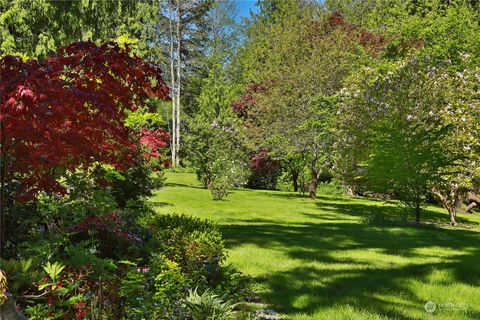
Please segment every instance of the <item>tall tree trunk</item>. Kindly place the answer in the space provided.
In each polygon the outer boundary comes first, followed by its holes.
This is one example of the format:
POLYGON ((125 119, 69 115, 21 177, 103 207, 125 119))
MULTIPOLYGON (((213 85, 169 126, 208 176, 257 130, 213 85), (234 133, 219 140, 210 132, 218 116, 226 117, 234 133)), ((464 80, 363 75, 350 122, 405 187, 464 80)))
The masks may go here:
POLYGON ((298 192, 299 190, 298 180, 299 176, 299 172, 297 170, 293 170, 292 173, 292 180, 293 184, 294 192, 298 192))
POLYGON ((319 172, 316 168, 314 164, 312 164, 311 171, 311 179, 309 185, 309 197, 312 199, 316 199, 317 190, 319 177, 319 172))
POLYGON ((171 86, 172 108, 172 122, 171 153, 171 158, 172 166, 176 166, 176 105, 176 99, 175 80, 175 76, 174 59, 175 61, 174 52, 174 43, 173 26, 172 0, 170 0, 168 5, 169 15, 169 22, 170 44, 170 66, 171 86))
POLYGON ((433 192, 437 197, 441 203, 442 205, 447 211, 449 215, 450 219, 450 224, 452 225, 456 225, 456 216, 457 206, 460 198, 457 193, 456 190, 452 190, 450 196, 450 198, 434 188, 433 187, 433 192))
POLYGON ((416 203, 415 204, 415 220, 416 224, 420 224, 420 212, 421 214, 420 203, 418 202, 416 203))
POLYGON ((181 89, 181 35, 180 27, 181 21, 181 0, 177 0, 177 10, 176 29, 177 51, 177 66, 176 64, 177 70, 177 75, 176 80, 177 84, 176 97, 176 148, 176 166, 179 166, 180 161, 179 157, 180 147, 180 128, 181 124, 180 113, 181 105, 180 101, 181 89))
POLYGON ((458 225, 457 224, 456 219, 456 208, 454 207, 452 207, 450 211, 449 209, 450 220, 450 224, 454 226, 458 225))

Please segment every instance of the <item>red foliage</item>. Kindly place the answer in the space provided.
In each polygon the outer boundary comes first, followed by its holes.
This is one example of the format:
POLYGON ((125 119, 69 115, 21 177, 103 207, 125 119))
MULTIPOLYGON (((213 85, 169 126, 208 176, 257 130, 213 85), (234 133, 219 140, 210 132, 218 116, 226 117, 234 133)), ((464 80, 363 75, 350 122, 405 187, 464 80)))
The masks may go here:
POLYGON ((159 129, 153 130, 143 129, 140 133, 140 144, 144 149, 143 156, 147 161, 152 158, 159 158, 162 154, 161 149, 166 148, 170 140, 169 133, 160 128, 159 129))
POLYGON ((386 39, 383 35, 370 32, 362 30, 358 27, 348 22, 340 12, 333 12, 328 19, 328 24, 331 29, 338 29, 342 30, 345 34, 357 39, 356 40, 360 45, 364 47, 367 51, 374 55, 378 54, 384 50, 387 43, 386 39))
POLYGON ((328 17, 328 21, 329 25, 333 28, 340 27, 351 30, 354 29, 353 25, 352 25, 348 23, 347 22, 341 13, 337 11, 335 11, 328 17))
MULTIPOLYGON (((372 55, 377 55, 383 52, 386 48, 389 40, 393 39, 387 39, 384 35, 363 30, 360 28, 348 22, 340 12, 335 12, 330 15, 327 22, 330 29, 335 30, 333 29, 342 30, 347 35, 353 38, 372 55)), ((405 50, 422 48, 424 44, 423 40, 419 39, 409 39, 398 44, 398 48, 405 50)))
POLYGON ((248 86, 245 94, 232 104, 233 111, 241 118, 246 119, 252 116, 251 111, 255 106, 256 104, 255 94, 260 93, 264 93, 269 89, 265 85, 257 83, 253 83, 248 86))
POLYGON ((168 100, 168 90, 163 81, 158 67, 129 54, 128 49, 122 49, 112 43, 98 46, 91 42, 77 42, 58 50, 58 55, 52 56, 43 61, 30 60, 25 62, 12 56, 7 56, 1 59, 0 74, 0 153, 8 160, 7 180, 16 174, 25 184, 25 196, 30 196, 40 190, 51 192, 58 192, 62 190, 55 180, 55 170, 73 169, 80 165, 89 165, 96 161, 111 164, 120 169, 132 164, 138 148, 129 137, 129 131, 123 124, 126 109, 133 110, 151 96, 168 100))
POLYGON ((274 167, 278 166, 278 162, 276 160, 272 159, 268 151, 264 150, 265 149, 260 149, 251 157, 250 162, 250 168, 254 171, 267 171, 273 170, 274 167))
POLYGON ((83 301, 82 301, 75 303, 75 311, 76 309, 75 315, 75 319, 85 319, 88 314, 91 310, 91 308, 87 306, 87 303, 83 301))
POLYGON ((117 237, 128 241, 132 241, 136 243, 141 243, 142 241, 139 237, 127 231, 126 222, 120 218, 120 216, 116 213, 112 212, 101 216, 89 216, 84 219, 79 224, 72 227, 70 231, 74 232, 95 231, 104 233, 105 232, 113 234, 117 237))

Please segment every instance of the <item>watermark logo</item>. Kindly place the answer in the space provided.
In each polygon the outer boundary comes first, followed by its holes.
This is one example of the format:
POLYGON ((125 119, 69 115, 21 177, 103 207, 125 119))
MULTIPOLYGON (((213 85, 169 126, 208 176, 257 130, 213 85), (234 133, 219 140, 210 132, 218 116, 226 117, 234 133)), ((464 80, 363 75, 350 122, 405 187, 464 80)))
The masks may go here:
POLYGON ((438 310, 442 309, 443 310, 452 310, 467 311, 471 306, 467 304, 446 303, 436 303, 432 301, 427 301, 424 305, 424 307, 425 311, 429 313, 433 313, 438 310))
POLYGON ((431 313, 435 312, 436 308, 437 308, 436 304, 432 301, 427 301, 424 306, 425 311, 429 313, 431 313))

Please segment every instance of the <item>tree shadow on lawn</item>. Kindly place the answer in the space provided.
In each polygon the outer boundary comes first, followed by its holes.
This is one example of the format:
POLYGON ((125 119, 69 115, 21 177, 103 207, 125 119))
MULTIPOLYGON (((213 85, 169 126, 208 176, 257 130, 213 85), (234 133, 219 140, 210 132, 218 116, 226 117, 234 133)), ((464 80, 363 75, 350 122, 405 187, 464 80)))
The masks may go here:
MULTIPOLYGON (((298 199, 310 199, 307 192, 305 194, 290 192, 284 192, 280 191, 268 190, 267 190, 260 189, 255 191, 263 192, 264 195, 270 197, 283 199, 287 200, 298 199)), ((314 200, 312 199, 312 201, 316 201, 314 200)))
POLYGON ((303 193, 287 192, 268 190, 258 189, 257 191, 265 191, 265 195, 271 197, 284 199, 288 200, 295 199, 307 199, 312 201, 312 202, 320 200, 325 200, 329 201, 336 200, 340 200, 346 202, 350 202, 355 201, 360 199, 363 200, 373 201, 384 202, 384 200, 376 198, 368 198, 353 196, 352 197, 348 196, 337 196, 317 195, 316 199, 311 199, 308 193, 303 193))
MULTIPOLYGON (((275 308, 286 313, 300 313, 313 315, 325 309, 342 306, 354 306, 357 311, 363 311, 396 319, 423 319, 422 316, 414 316, 425 314, 423 309, 426 301, 418 296, 413 288, 408 287, 408 281, 414 279, 426 279, 434 270, 455 268, 464 264, 462 260, 440 264, 432 263, 385 269, 379 269, 368 268, 361 270, 349 270, 319 269, 309 266, 302 266, 284 271, 278 271, 256 278, 256 281, 268 283, 271 290, 262 296, 265 301, 274 303, 275 308)), ((480 312, 467 308, 469 319, 480 319, 480 312)), ((436 303, 445 303, 440 300, 436 303)))
MULTIPOLYGON (((361 217, 365 223, 373 225, 401 225, 411 224, 415 219, 414 210, 391 203, 387 204, 383 201, 376 200, 375 205, 358 202, 346 201, 342 198, 334 198, 322 197, 322 201, 316 202, 317 207, 323 211, 331 212, 342 215, 347 215, 361 217)), ((421 224, 415 228, 430 228, 435 227, 430 224, 422 224, 422 222, 449 223, 449 218, 448 214, 424 208, 421 212, 421 224)), ((458 214, 457 219, 458 224, 472 224, 477 225, 477 223, 471 221, 459 215, 458 214)), ((322 218, 322 212, 318 213, 307 214, 311 217, 315 217, 322 218)))
POLYGON ((207 190, 207 189, 200 186, 198 186, 191 184, 180 183, 166 182, 165 185, 167 187, 184 187, 198 189, 202 189, 207 190))
MULTIPOLYGON (((266 283, 272 290, 263 296, 266 302, 273 304, 281 311, 312 314, 320 310, 336 306, 349 304, 364 310, 396 319, 412 319, 411 313, 404 314, 398 309, 407 308, 420 313, 424 303, 408 286, 409 280, 415 279, 426 282, 429 275, 435 271, 445 271, 453 274, 454 281, 474 286, 480 286, 480 234, 472 231, 431 228, 405 228, 374 227, 364 224, 345 221, 334 222, 330 220, 322 223, 320 216, 318 222, 298 223, 285 223, 264 219, 247 220, 242 224, 221 226, 229 248, 247 244, 253 244, 261 248, 274 250, 300 261, 299 265, 287 270, 273 271, 255 279, 260 283, 266 283), (354 259, 341 254, 346 250, 357 250, 366 254, 373 251, 378 257, 371 257, 375 262, 362 259, 362 255, 355 255, 354 259), (463 255, 439 255, 438 249, 464 253, 463 255), (396 297, 393 307, 391 302, 378 298, 385 295, 392 295, 396 297), (397 257, 403 258, 403 264, 391 260, 397 257), (405 259, 411 259, 411 263, 405 263, 405 259), (430 253, 424 251, 434 247, 430 253), (437 259, 434 264, 430 258, 437 259)), ((350 211, 358 213, 358 204, 350 211)), ((475 318, 480 318, 480 314, 472 314, 475 318)))
POLYGON ((157 201, 152 201, 151 199, 150 203, 155 207, 158 207, 173 206, 173 204, 167 202, 157 201))
MULTIPOLYGON (((413 211, 408 208, 396 205, 394 201, 386 201, 382 199, 358 197, 336 196, 332 196, 318 195, 315 200, 312 199, 320 209, 332 211, 342 214, 347 214, 364 218, 370 217, 372 223, 391 222, 400 222, 402 217, 406 217, 405 221, 414 221, 415 216, 413 211), (367 201, 371 204, 365 204, 361 201, 367 201)), ((424 221, 445 223, 449 222, 449 218, 446 212, 444 213, 423 208, 421 213, 422 215, 421 219, 424 221)), ((287 200, 298 199, 309 199, 308 195, 304 195, 292 193, 283 193, 271 192, 264 195, 287 200)), ((457 222, 460 224, 471 224, 472 222, 461 216, 457 216, 457 222)), ((319 213, 316 215, 320 216, 324 213, 319 213)), ((314 214, 308 214, 313 216, 314 214)))

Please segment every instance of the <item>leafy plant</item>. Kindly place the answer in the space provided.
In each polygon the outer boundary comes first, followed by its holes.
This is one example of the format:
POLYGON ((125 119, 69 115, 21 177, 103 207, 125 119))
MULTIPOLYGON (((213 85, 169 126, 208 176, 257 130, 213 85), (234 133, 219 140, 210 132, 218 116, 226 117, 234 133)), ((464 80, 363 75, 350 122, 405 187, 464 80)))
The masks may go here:
POLYGON ((184 294, 184 290, 187 284, 185 275, 181 271, 178 264, 165 258, 164 256, 156 254, 151 257, 150 265, 141 267, 129 261, 122 261, 122 264, 128 265, 128 271, 122 281, 119 290, 119 296, 124 299, 124 317, 127 319, 174 319, 183 318, 183 310, 180 302, 184 294))
POLYGON ((198 179, 205 188, 210 188, 215 199, 220 199, 226 196, 231 188, 243 185, 246 181, 248 169, 244 150, 242 148, 242 136, 240 130, 233 120, 229 119, 216 119, 211 121, 200 117, 191 124, 191 130, 196 134, 188 137, 186 143, 189 151, 190 157, 198 179))
POLYGON ((126 319, 142 319, 142 318, 152 314, 152 292, 148 288, 148 280, 149 276, 148 271, 144 273, 142 268, 131 267, 121 282, 121 285, 118 293, 120 297, 124 298, 124 305, 125 303, 124 313, 126 319))
POLYGON ((227 196, 231 187, 231 184, 226 177, 221 177, 217 178, 213 178, 215 179, 209 184, 209 188, 212 195, 213 200, 221 200, 227 196))
POLYGON ((43 266, 42 267, 47 274, 50 278, 52 282, 47 282, 39 286, 40 291, 41 290, 49 286, 51 286, 55 285, 58 280, 60 274, 66 266, 58 262, 54 262, 53 264, 49 262, 48 262, 43 266))
POLYGON ((155 215, 149 219, 148 224, 154 226, 153 235, 150 245, 160 251, 170 260, 176 262, 187 276, 193 279, 204 279, 208 282, 208 270, 203 266, 208 265, 216 266, 223 262, 226 257, 223 238, 217 226, 211 222, 197 218, 185 215, 171 214, 166 215, 155 215))
POLYGON ((213 270, 210 276, 210 287, 217 292, 222 292, 225 298, 232 299, 236 301, 242 301, 248 296, 253 294, 251 287, 252 283, 252 279, 238 270, 236 267, 230 264, 231 265, 221 266, 213 270))
POLYGON ((52 263, 48 262, 42 266, 46 274, 38 284, 38 291, 43 292, 40 296, 45 296, 48 309, 37 307, 28 309, 27 313, 32 311, 32 317, 39 317, 46 311, 45 319, 62 319, 75 316, 78 319, 83 319, 87 317, 91 310, 85 303, 86 298, 84 294, 75 290, 80 286, 81 282, 76 274, 65 271, 66 266, 60 262, 57 261, 52 263))
POLYGON ((89 241, 83 241, 68 246, 64 248, 67 258, 63 261, 74 268, 88 272, 88 276, 98 281, 102 276, 105 280, 112 276, 112 271, 116 270, 117 266, 113 260, 108 258, 101 258, 96 255, 97 251, 95 246, 89 241))
POLYGON ((23 259, 19 260, 9 259, 2 259, 2 267, 4 272, 7 277, 8 281, 9 292, 16 297, 20 294, 27 288, 31 287, 36 281, 40 280, 40 274, 38 269, 33 267, 33 259, 23 259))
POLYGON ((189 290, 188 295, 185 300, 187 308, 189 309, 191 316, 193 320, 225 320, 234 319, 236 314, 234 310, 236 304, 229 300, 219 296, 210 289, 206 289, 202 294, 198 294, 198 287, 193 290, 189 290))
POLYGON ((319 183, 317 190, 318 193, 321 194, 333 196, 342 196, 346 194, 346 189, 339 180, 335 179, 330 180, 332 181, 327 182, 323 182, 319 183))

